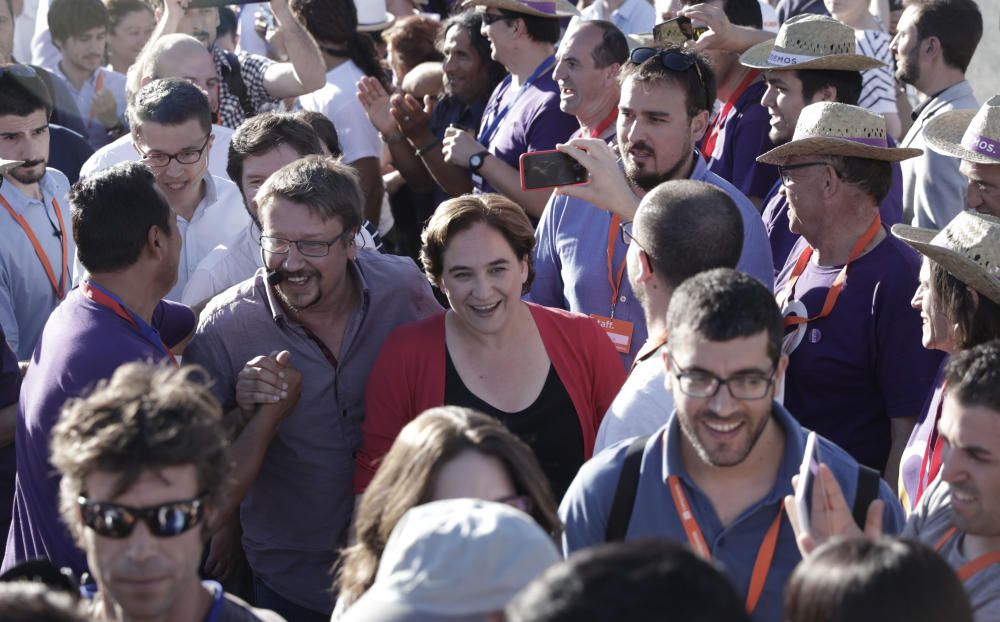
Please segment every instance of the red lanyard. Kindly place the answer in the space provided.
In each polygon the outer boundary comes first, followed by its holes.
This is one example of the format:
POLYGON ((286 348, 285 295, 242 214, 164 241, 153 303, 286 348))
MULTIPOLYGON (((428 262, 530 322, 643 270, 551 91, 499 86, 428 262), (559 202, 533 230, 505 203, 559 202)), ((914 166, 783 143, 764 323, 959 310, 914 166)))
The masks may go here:
MULTIPOLYGON (((981 571, 990 566, 995 564, 1000 563, 1000 551, 993 551, 979 556, 963 565, 957 569, 957 574, 960 580, 964 582, 970 579, 981 571)), ((956 527, 951 527, 939 540, 935 546, 935 551, 940 553, 941 550, 948 541, 958 533, 956 527)))
POLYGON ((83 294, 96 303, 109 309, 121 318, 127 321, 138 333, 155 346, 159 347, 174 366, 178 366, 176 359, 157 331, 150 326, 147 322, 132 311, 114 294, 96 283, 84 281, 79 285, 83 294))
POLYGON ((19 224, 31 243, 44 269, 58 300, 65 298, 66 285, 68 278, 68 237, 59 205, 54 196, 52 200, 53 207, 59 224, 59 230, 58 234, 62 245, 62 253, 60 278, 57 280, 51 264, 44 250, 29 224, 21 215, 14 211, 6 199, 0 194, 0 203, 4 206, 11 217, 19 224))
POLYGON ((668 342, 668 332, 664 329, 657 338, 646 342, 637 354, 630 367, 629 374, 633 371, 637 365, 645 360, 668 342))
MULTIPOLYGON (((760 598, 770 570, 775 552, 783 513, 780 507, 778 512, 767 531, 757 553, 753 567, 745 605, 748 613, 753 612, 760 598)), ((712 556, 685 494, 679 479, 676 475, 670 475, 668 482, 675 506, 689 542, 695 553, 704 559, 710 560, 712 556)))
POLYGON ((592 131, 590 135, 591 138, 600 138, 604 131, 616 121, 618 113, 618 109, 616 105, 610 112, 592 131))
MULTIPOLYGON (((854 245, 847 261, 829 289, 823 306, 819 315, 809 318, 794 316, 787 316, 784 320, 784 326, 787 327, 805 323, 825 317, 831 313, 842 289, 846 283, 848 266, 861 255, 865 248, 875 237, 881 227, 881 218, 877 214, 870 226, 854 245)), ((801 253, 794 267, 783 293, 782 304, 791 298, 796 282, 804 271, 814 250, 811 246, 807 246, 801 253)))
POLYGON ((613 270, 613 261, 621 220, 618 214, 612 214, 609 227, 607 251, 608 279, 612 291, 611 302, 610 318, 613 319, 623 277, 627 264, 627 260, 623 259, 616 276, 613 270))
POLYGON ((720 112, 712 122, 702 144, 701 153, 706 160, 711 160, 721 127, 728 115, 739 99, 760 74, 760 70, 750 70, 728 99, 720 112))
POLYGON ((939 441, 938 426, 942 413, 944 385, 940 392, 936 392, 935 399, 938 405, 934 409, 934 420, 928 440, 921 462, 918 478, 916 495, 913 501, 913 507, 917 504, 928 486, 936 477, 940 469, 942 461, 942 445, 939 441))

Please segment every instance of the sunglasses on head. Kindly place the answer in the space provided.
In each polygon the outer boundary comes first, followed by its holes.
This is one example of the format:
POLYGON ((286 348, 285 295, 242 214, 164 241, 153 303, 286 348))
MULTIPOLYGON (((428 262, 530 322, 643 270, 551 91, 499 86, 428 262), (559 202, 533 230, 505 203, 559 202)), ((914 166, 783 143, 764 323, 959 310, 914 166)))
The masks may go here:
POLYGON ((711 111, 714 104, 709 95, 701 69, 694 54, 685 53, 677 49, 661 49, 646 47, 637 47, 631 53, 629 59, 634 65, 640 65, 652 58, 658 56, 661 65, 665 68, 678 73, 687 71, 694 67, 705 96, 705 109, 711 111))
POLYGON ((106 502, 94 502, 81 495, 77 500, 84 524, 100 535, 112 538, 124 538, 130 535, 140 520, 145 522, 150 532, 156 537, 173 537, 186 532, 200 523, 203 515, 203 503, 201 498, 171 502, 142 508, 137 508, 106 502))

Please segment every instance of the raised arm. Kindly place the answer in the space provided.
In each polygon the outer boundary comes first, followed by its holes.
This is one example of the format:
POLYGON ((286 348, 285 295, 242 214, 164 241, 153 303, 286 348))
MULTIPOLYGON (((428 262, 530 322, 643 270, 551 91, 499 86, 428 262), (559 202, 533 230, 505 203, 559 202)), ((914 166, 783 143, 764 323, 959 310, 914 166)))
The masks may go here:
POLYGON ((297 96, 315 91, 323 87, 325 83, 326 65, 317 43, 293 15, 289 9, 287 0, 270 0, 270 6, 282 33, 282 39, 289 61, 271 64, 265 72, 263 86, 270 95, 277 99, 297 96))

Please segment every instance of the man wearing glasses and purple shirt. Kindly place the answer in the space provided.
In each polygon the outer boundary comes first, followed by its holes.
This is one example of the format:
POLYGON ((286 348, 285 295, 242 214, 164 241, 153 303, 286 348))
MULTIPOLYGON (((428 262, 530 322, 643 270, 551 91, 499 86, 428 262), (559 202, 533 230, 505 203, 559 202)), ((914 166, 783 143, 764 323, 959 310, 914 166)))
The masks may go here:
POLYGON ((133 363, 121 367, 88 397, 68 403, 53 431, 52 462, 61 475, 60 513, 88 560, 91 576, 97 583, 82 586, 90 599, 86 607, 94 619, 113 621, 138 620, 203 620, 213 622, 283 622, 283 618, 270 611, 254 609, 224 591, 216 581, 200 581, 198 570, 204 545, 223 496, 231 459, 221 421, 221 409, 195 371, 133 363))
POLYGON ((183 241, 176 283, 164 298, 178 302, 190 276, 204 257, 218 245, 227 242, 249 223, 249 216, 244 208, 240 190, 230 181, 211 175, 208 171, 209 152, 213 139, 209 99, 200 88, 185 79, 163 79, 150 82, 137 93, 128 111, 134 146, 142 161, 155 176, 157 184, 176 216, 178 234, 183 241))

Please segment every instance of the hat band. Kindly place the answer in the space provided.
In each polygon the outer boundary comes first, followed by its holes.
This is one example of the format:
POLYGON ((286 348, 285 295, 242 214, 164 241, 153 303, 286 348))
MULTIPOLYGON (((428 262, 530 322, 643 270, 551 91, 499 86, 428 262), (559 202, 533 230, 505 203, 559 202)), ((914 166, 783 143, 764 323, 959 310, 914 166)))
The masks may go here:
POLYGON ((768 57, 768 63, 772 65, 785 66, 795 65, 815 60, 820 57, 807 55, 793 54, 772 49, 768 57))
POLYGON ((1000 160, 1000 142, 984 136, 970 132, 966 132, 961 143, 963 147, 984 156, 994 158, 1000 160))
POLYGON ((534 9, 547 14, 555 16, 556 14, 556 3, 552 1, 542 1, 522 0, 518 0, 518 3, 534 9))

